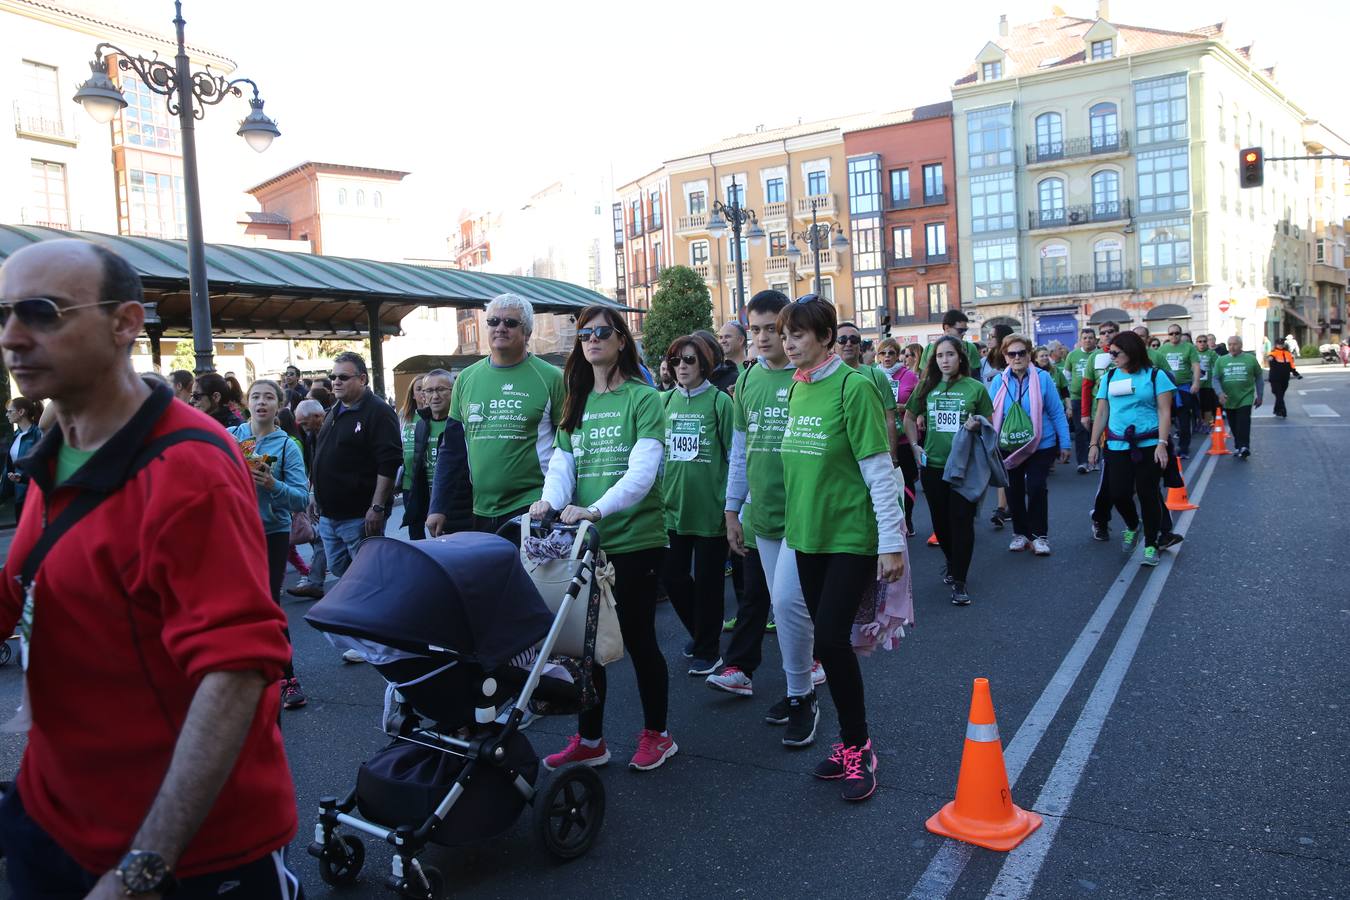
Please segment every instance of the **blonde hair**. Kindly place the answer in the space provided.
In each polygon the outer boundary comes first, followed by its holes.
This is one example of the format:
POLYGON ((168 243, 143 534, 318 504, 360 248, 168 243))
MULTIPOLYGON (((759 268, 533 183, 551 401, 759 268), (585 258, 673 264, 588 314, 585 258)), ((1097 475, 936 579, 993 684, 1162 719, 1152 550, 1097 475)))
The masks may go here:
POLYGON ((899 357, 901 351, 899 343, 895 339, 887 337, 876 346, 876 351, 878 355, 885 350, 894 350, 899 357))

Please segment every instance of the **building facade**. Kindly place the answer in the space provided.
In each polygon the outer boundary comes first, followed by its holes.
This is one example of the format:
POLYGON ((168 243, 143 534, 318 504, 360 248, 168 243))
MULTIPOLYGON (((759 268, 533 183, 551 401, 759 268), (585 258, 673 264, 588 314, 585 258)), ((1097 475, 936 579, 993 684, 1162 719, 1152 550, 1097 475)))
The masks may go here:
POLYGON ((611 214, 612 218, 616 277, 616 298, 635 310, 628 315, 630 329, 641 333, 645 311, 650 309, 652 296, 657 289, 660 273, 678 259, 671 256, 674 232, 671 221, 670 179, 664 166, 617 188, 611 214))
MULTIPOLYGON (((1347 266, 1347 251, 1350 247, 1346 226, 1350 219, 1350 160, 1324 159, 1310 163, 1314 186, 1313 207, 1313 247, 1311 291, 1307 292, 1308 301, 1295 322, 1289 323, 1292 328, 1302 327, 1297 335, 1302 345, 1337 343, 1346 337, 1346 296, 1350 270, 1347 266)), ((1316 156, 1331 155, 1350 156, 1350 143, 1319 122, 1310 122, 1305 130, 1304 145, 1308 154, 1316 156)))
POLYGON ((401 182, 410 173, 399 171, 343 164, 306 161, 246 190, 261 205, 262 222, 255 221, 255 214, 246 214, 243 223, 245 235, 280 232, 284 220, 289 240, 307 242, 316 254, 393 261, 405 260, 401 182))

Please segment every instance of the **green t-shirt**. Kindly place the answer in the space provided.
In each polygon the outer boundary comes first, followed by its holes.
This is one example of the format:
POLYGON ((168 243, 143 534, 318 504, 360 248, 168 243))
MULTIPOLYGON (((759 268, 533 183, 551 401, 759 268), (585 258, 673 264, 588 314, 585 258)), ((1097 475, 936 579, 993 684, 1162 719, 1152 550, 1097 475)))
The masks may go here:
MULTIPOLYGON (((972 375, 977 377, 981 367, 982 359, 979 345, 969 341, 962 341, 965 347, 972 375)), ((930 343, 925 347, 921 358, 919 371, 921 380, 936 343, 930 343)))
POLYGON ((1214 368, 1215 362, 1219 357, 1216 351, 1212 350, 1196 351, 1201 368, 1201 373, 1202 389, 1210 387, 1211 376, 1215 370, 1214 368))
POLYGON ((868 376, 879 392, 882 404, 883 412, 894 412, 896 408, 895 393, 888 376, 876 366, 858 366, 852 368, 861 374, 868 376))
POLYGON ((432 419, 429 423, 429 433, 426 454, 426 469, 428 485, 433 483, 438 456, 440 439, 446 429, 448 419, 443 419, 439 421, 432 419))
POLYGON ((1184 341, 1177 345, 1172 345, 1170 341, 1161 345, 1160 352, 1165 361, 1166 369, 1179 389, 1189 391, 1193 380, 1193 364, 1200 362, 1199 353, 1194 344, 1184 341))
POLYGON ((756 364, 743 372, 736 385, 734 409, 734 428, 746 434, 746 475, 751 503, 741 512, 748 531, 774 539, 782 539, 785 528, 785 495, 781 449, 784 431, 788 422, 788 398, 793 382, 794 368, 774 370, 756 364))
POLYGON ((878 530, 870 495, 857 463, 861 460, 889 450, 880 400, 868 379, 842 364, 834 372, 814 383, 794 382, 789 394, 789 422, 783 437, 781 449, 786 499, 786 542, 792 550, 809 553, 847 553, 867 556, 877 554, 878 530))
POLYGON ((942 381, 926 396, 921 397, 917 388, 906 404, 906 409, 916 417, 922 415, 927 418, 924 444, 925 466, 938 469, 944 468, 951 451, 954 436, 970 416, 976 414, 993 417, 992 400, 984 384, 976 378, 959 377, 953 382, 942 381))
POLYGON ((1146 351, 1150 361, 1150 365, 1164 372, 1170 373, 1170 367, 1166 356, 1161 349, 1156 349, 1148 348, 1146 351))
POLYGON ((1256 381, 1260 376, 1260 366, 1253 354, 1245 352, 1236 356, 1230 354, 1218 358, 1215 364, 1215 370, 1222 392, 1226 396, 1225 409, 1234 409, 1253 405, 1255 398, 1256 381))
POLYGON ((706 389, 691 398, 678 388, 662 395, 665 417, 665 458, 663 480, 666 529, 682 535, 713 537, 724 535, 726 531, 725 510, 727 475, 734 414, 730 397, 709 382, 705 382, 706 389))
POLYGON ((1064 371, 1058 366, 1052 363, 1048 371, 1052 378, 1052 380, 1061 396, 1068 396, 1068 382, 1064 371))
POLYGON ((1090 359, 1096 351, 1087 351, 1080 348, 1076 348, 1067 355, 1065 362, 1065 368, 1068 375, 1069 389, 1072 397, 1081 397, 1084 376, 1090 359))
MULTIPOLYGON (((1084 371, 1084 379, 1098 385, 1103 379, 1107 370, 1113 367, 1114 363, 1108 351, 1101 349, 1093 351, 1089 356, 1084 371)), ((1077 395, 1081 396, 1081 389, 1077 395)))
POLYGON ((561 370, 530 354, 522 362, 510 367, 495 367, 485 358, 463 370, 455 384, 450 416, 464 425, 473 491, 473 512, 479 516, 496 517, 521 509, 540 498, 557 426, 563 415, 564 387, 561 370))
MULTIPOLYGON (((627 471, 631 450, 639 439, 648 438, 661 441, 665 438, 665 417, 660 394, 644 382, 631 380, 604 394, 592 393, 587 400, 580 427, 574 432, 558 430, 556 445, 573 454, 577 479, 572 504, 585 507, 595 504, 627 471)), ((635 505, 603 518, 598 525, 603 548, 608 554, 629 552, 667 546, 663 512, 662 489, 659 479, 646 496, 635 505)))
POLYGON ((58 451, 55 481, 57 485, 63 484, 77 472, 98 451, 76 449, 67 444, 63 443, 58 451))
POLYGON ((399 486, 401 490, 406 491, 410 490, 412 485, 413 457, 415 442, 415 435, 416 419, 412 422, 404 423, 401 427, 401 436, 403 452, 403 475, 399 486))

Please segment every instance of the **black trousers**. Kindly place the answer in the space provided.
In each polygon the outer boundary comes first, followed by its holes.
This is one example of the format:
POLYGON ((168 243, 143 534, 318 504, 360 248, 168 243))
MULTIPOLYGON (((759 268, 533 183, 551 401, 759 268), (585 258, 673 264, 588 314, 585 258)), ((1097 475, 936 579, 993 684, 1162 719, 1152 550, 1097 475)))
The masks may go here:
POLYGON ((1057 455, 1056 448, 1045 448, 1032 454, 1015 467, 1007 469, 1009 483, 1006 493, 1009 509, 1012 516, 1014 533, 1029 538, 1048 536, 1048 498, 1047 477, 1057 455))
MULTIPOLYGON (((667 665, 656 636, 655 617, 657 572, 661 566, 664 547, 607 556, 615 571, 615 602, 626 654, 634 669, 644 718, 644 728, 663 733, 667 729, 669 679, 667 665)), ((592 672, 598 700, 595 706, 579 715, 579 734, 590 741, 602 738, 607 685, 605 668, 597 665, 592 672)))
POLYGON ((914 507, 919 478, 917 462, 909 444, 900 445, 898 456, 898 464, 901 469, 906 489, 902 498, 907 532, 913 532, 912 514, 914 507))
POLYGON ((488 517, 480 516, 474 513, 473 520, 473 530, 477 532, 496 533, 508 521, 528 513, 530 507, 526 506, 503 515, 488 517))
POLYGON ((1191 450, 1192 432, 1197 406, 1197 398, 1188 390, 1179 390, 1175 393, 1177 398, 1173 418, 1178 434, 1178 449, 1181 454, 1189 455, 1191 450))
MULTIPOLYGON (((266 534, 267 559, 269 583, 269 590, 274 601, 281 607, 281 590, 290 549, 290 531, 266 534)), ((295 677, 293 659, 287 662, 284 672, 286 679, 295 677)), ((289 627, 285 631, 286 639, 290 642, 289 627)))
POLYGON ((662 579, 673 607, 693 640, 693 658, 703 660, 715 660, 719 658, 720 638, 723 623, 725 588, 725 567, 728 545, 725 535, 713 537, 683 535, 670 531, 669 536, 669 549, 665 556, 662 579))
POLYGON ((851 554, 812 554, 796 552, 799 576, 807 608, 815 627, 815 651, 825 671, 839 720, 841 742, 850 746, 861 746, 868 741, 864 688, 859 662, 851 644, 852 626, 865 591, 877 577, 877 557, 851 554))
POLYGON ((932 519, 933 528, 947 561, 948 572, 957 583, 966 581, 973 552, 976 505, 957 493, 943 478, 943 469, 926 466, 919 472, 932 519))
POLYGON ((1289 385, 1289 378, 1279 379, 1272 376, 1269 380, 1270 387, 1274 397, 1274 405, 1273 412, 1276 416, 1287 417, 1287 408, 1285 404, 1285 395, 1289 385))
POLYGON ((758 669, 762 661, 762 644, 771 604, 771 596, 758 552, 750 547, 743 560, 744 586, 737 609, 736 625, 731 634, 724 655, 726 665, 738 667, 749 677, 758 669))
MULTIPOLYGON (((1101 458, 1101 465, 1102 471, 1091 517, 1094 522, 1104 525, 1109 525, 1112 509, 1114 504, 1107 472, 1107 468, 1110 462, 1109 453, 1101 458)), ((1158 486, 1160 511, 1160 533, 1171 533, 1174 523, 1170 512, 1166 507, 1163 499, 1161 481, 1158 486)))
POLYGON ((1133 461, 1129 450, 1107 450, 1108 465, 1106 470, 1114 506, 1121 516, 1127 529, 1133 530, 1139 527, 1142 512, 1145 546, 1156 547, 1161 527, 1161 512, 1163 508, 1160 494, 1161 470, 1153 456, 1153 447, 1140 448, 1141 458, 1138 462, 1133 461), (1134 499, 1136 495, 1140 501, 1137 513, 1134 499))
POLYGON ((1070 406, 1071 414, 1069 418, 1070 428, 1074 445, 1076 465, 1087 465, 1091 428, 1084 428, 1081 423, 1083 413, 1081 409, 1081 397, 1074 396, 1070 400, 1070 406))
POLYGON ((1252 410, 1252 405, 1230 408, 1225 407, 1224 414, 1229 429, 1232 433, 1234 442, 1234 449, 1249 448, 1252 410))

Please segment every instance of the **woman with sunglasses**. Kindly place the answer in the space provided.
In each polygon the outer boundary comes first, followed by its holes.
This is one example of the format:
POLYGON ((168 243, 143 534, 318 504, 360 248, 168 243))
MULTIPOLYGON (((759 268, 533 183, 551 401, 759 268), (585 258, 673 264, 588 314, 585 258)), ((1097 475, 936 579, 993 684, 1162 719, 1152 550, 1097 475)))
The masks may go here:
MULTIPOLYGON (((1048 499, 1047 478, 1056 456, 1064 463, 1070 458, 1068 425, 1058 386, 1052 374, 1031 363, 1032 347, 1029 339, 1019 333, 1004 337, 1000 350, 1008 368, 994 377, 989 389, 993 397, 993 423, 997 431, 1009 482, 1006 492, 1014 533, 1008 550, 1019 553, 1030 546, 1036 556, 1050 556, 1048 540, 1048 499)), ((1041 348, 1048 362, 1049 349, 1041 348)))
POLYGON ((16 432, 8 452, 5 456, 3 467, 4 479, 0 496, 14 498, 15 516, 16 523, 20 520, 30 479, 18 468, 17 463, 34 449, 42 437, 42 431, 38 424, 42 417, 44 405, 39 401, 19 396, 11 399, 7 407, 7 419, 16 432))
MULTIPOLYGON (((635 671, 644 722, 629 768, 645 771, 659 767, 679 749, 667 731, 668 671, 654 628, 658 573, 661 569, 667 540, 659 476, 666 422, 659 393, 642 379, 633 338, 622 316, 604 307, 591 306, 578 315, 576 342, 565 367, 566 400, 541 498, 530 507, 529 515, 538 520, 558 509, 564 525, 586 520, 596 524, 607 559, 614 569, 614 593, 625 650, 635 671)), ((563 749, 543 760, 548 769, 574 762, 600 767, 611 758, 602 734, 608 681, 603 666, 593 668, 597 705, 579 715, 578 731, 563 749)))
POLYGON ((958 429, 964 427, 975 432, 980 426, 976 416, 992 417, 993 407, 989 393, 979 379, 971 376, 968 356, 959 340, 945 334, 935 342, 921 381, 906 405, 904 427, 918 464, 935 534, 946 559, 944 582, 952 587, 952 603, 962 607, 970 604, 966 581, 973 552, 975 505, 960 494, 944 478, 944 471, 958 429), (917 421, 920 416, 925 420, 925 435, 920 446, 917 421))
MULTIPOLYGON (((875 793, 877 757, 869 734, 861 669, 852 645, 852 628, 865 593, 879 580, 896 581, 903 575, 905 542, 898 491, 893 475, 881 399, 871 379, 846 365, 834 349, 838 326, 833 304, 809 294, 782 309, 777 323, 789 361, 796 367, 788 398, 788 422, 781 445, 785 493, 786 545, 795 552, 801 589, 814 627, 814 646, 829 682, 839 721, 840 737, 829 757, 814 767, 813 775, 826 780, 842 779, 844 800, 863 801, 875 793)), ((813 714, 819 715, 814 693, 809 698, 813 714)))
POLYGON ((198 376, 190 397, 193 405, 227 429, 243 424, 243 419, 230 408, 229 403, 233 394, 224 377, 217 373, 211 372, 198 376))
POLYGON ((677 387, 663 396, 666 451, 663 480, 665 523, 669 539, 661 580, 691 639, 689 676, 708 676, 721 666, 719 640, 723 627, 725 567, 728 545, 724 514, 733 414, 731 398, 708 381, 714 362, 704 343, 686 335, 673 341, 666 357, 676 376, 677 387))
MULTIPOLYGON (((878 345, 878 369, 887 376, 893 388, 897 408, 902 411, 918 382, 913 360, 917 359, 923 349, 913 350, 919 345, 913 345, 902 350, 898 342, 891 338, 887 338, 878 345)), ((905 485, 903 497, 906 533, 907 538, 914 535, 912 516, 918 481, 918 469, 907 438, 901 427, 897 432, 897 447, 894 462, 901 470, 905 485)))
MULTIPOLYGON (((267 565, 271 595, 277 604, 281 605, 281 589, 290 547, 292 514, 304 511, 309 504, 309 489, 302 448, 276 424, 285 393, 275 381, 259 379, 250 386, 248 399, 251 415, 249 421, 228 429, 231 435, 244 446, 246 459, 255 485, 267 549, 267 565)), ((292 661, 287 663, 281 684, 282 704, 285 709, 294 709, 306 704, 307 700, 296 677, 292 661)), ((288 628, 285 634, 289 643, 290 637, 288 628)))

